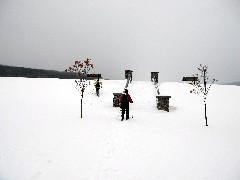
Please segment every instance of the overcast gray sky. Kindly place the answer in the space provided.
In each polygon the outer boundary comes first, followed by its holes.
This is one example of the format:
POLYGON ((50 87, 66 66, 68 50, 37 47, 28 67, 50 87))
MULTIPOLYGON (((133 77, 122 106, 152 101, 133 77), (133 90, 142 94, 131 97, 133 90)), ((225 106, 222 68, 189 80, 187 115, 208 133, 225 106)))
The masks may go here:
POLYGON ((75 60, 84 60, 90 57, 95 67, 92 72, 101 73, 103 78, 118 79, 124 79, 124 69, 133 69, 133 80, 150 80, 150 71, 159 71, 159 81, 181 81, 182 77, 198 73, 197 68, 200 63, 208 65, 210 78, 216 78, 222 83, 240 81, 240 0, 234 0, 136 0, 0 0, 0 64, 57 70, 61 71, 72 65, 75 60))

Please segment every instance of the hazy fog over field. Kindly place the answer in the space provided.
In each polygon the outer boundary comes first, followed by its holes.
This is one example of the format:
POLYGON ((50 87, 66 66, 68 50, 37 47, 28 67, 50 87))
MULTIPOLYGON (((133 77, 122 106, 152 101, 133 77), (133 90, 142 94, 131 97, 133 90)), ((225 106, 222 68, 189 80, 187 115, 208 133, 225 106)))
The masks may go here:
POLYGON ((90 57, 95 66, 93 72, 101 73, 104 78, 115 79, 123 79, 125 69, 133 70, 133 80, 150 80, 150 71, 159 71, 159 81, 181 81, 182 76, 187 76, 197 72, 197 68, 200 63, 208 65, 210 77, 218 79, 220 83, 235 82, 240 80, 240 2, 236 0, 210 0, 206 1, 196 0, 174 0, 170 1, 164 0, 103 0, 99 1, 95 0, 43 0, 39 1, 25 0, 0 0, 0 64, 58 70, 63 70, 72 65, 75 60, 83 60, 90 57))

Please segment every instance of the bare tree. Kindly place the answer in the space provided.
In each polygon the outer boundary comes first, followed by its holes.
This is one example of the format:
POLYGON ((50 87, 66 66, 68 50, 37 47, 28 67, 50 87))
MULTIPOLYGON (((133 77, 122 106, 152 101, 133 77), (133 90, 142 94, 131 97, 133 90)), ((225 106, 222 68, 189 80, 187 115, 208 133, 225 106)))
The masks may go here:
POLYGON ((190 83, 190 84, 195 87, 190 91, 190 93, 194 93, 199 95, 203 100, 205 108, 205 114, 206 126, 208 126, 207 120, 207 116, 206 112, 207 108, 207 104, 206 101, 208 93, 213 83, 219 81, 215 79, 210 80, 208 74, 208 66, 204 65, 203 67, 200 63, 200 65, 198 69, 200 72, 200 78, 199 78, 199 74, 196 74, 192 76, 194 77, 198 77, 193 79, 198 79, 195 81, 190 83), (211 81, 211 84, 209 85, 207 85, 208 81, 211 81), (203 84, 201 84, 201 80, 200 79, 201 78, 203 82, 203 84))
POLYGON ((75 79, 76 84, 76 88, 81 94, 81 119, 82 117, 82 101, 84 92, 88 85, 90 85, 90 80, 88 84, 88 82, 87 75, 90 70, 94 68, 93 66, 94 65, 89 62, 92 60, 87 58, 86 60, 82 62, 80 61, 75 61, 74 65, 65 70, 67 72, 74 73, 77 79, 76 81, 75 79))

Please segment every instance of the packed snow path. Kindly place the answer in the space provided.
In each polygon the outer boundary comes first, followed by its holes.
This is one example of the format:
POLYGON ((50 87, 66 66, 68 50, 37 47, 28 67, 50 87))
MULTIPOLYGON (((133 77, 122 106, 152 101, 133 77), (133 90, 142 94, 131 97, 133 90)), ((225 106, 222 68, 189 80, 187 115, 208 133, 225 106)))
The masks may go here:
MULTIPOLYGON (((134 103, 130 105, 130 118, 127 122, 124 118, 124 122, 120 122, 121 116, 120 112, 120 108, 113 108, 117 111, 116 115, 118 114, 117 118, 110 119, 111 121, 109 125, 109 131, 106 137, 105 144, 102 154, 99 161, 97 173, 93 175, 93 179, 112 179, 112 177, 121 177, 123 172, 119 172, 119 169, 125 169, 127 164, 132 164, 135 160, 134 155, 138 148, 134 146, 132 142, 142 129, 138 127, 133 122, 138 120, 137 116, 138 117, 147 117, 148 112, 157 111, 152 107, 156 106, 154 87, 152 83, 142 82, 133 82, 128 86, 129 91, 134 103), (118 161, 119 158, 127 159, 129 162, 122 163, 118 161), (116 120, 120 123, 116 123, 115 119, 116 120), (136 115, 133 115, 135 111, 136 115)), ((115 85, 122 87, 117 87, 117 92, 121 92, 125 89, 123 87, 120 83, 115 85)), ((101 105, 101 101, 99 101, 98 106, 104 106, 104 104, 101 105)), ((104 99, 103 95, 100 97, 104 99)), ((107 114, 109 113, 105 112, 107 114)), ((128 171, 128 169, 125 170, 128 171)))
POLYGON ((19 180, 50 180, 54 179, 63 180, 67 179, 71 180, 75 179, 94 180, 102 179, 107 180, 113 179, 126 180, 137 179, 141 180, 150 179, 159 179, 210 180, 214 179, 225 180, 240 180, 239 170, 240 164, 240 120, 240 91, 239 87, 215 85, 211 89, 208 99, 208 114, 209 126, 205 127, 204 114, 204 107, 200 98, 196 95, 189 93, 190 85, 181 83, 159 83, 161 95, 170 95, 170 112, 158 111, 156 106, 154 85, 150 82, 133 81, 128 87, 134 103, 130 105, 130 116, 132 112, 134 117, 125 122, 117 118, 120 108, 113 108, 113 93, 121 93, 125 87, 126 81, 103 81, 103 87, 100 91, 100 97, 96 96, 92 86, 88 87, 84 94, 83 105, 83 118, 80 118, 80 93, 75 90, 75 80, 13 78, 0 78, 0 97, 1 101, 0 108, 0 179, 19 180))

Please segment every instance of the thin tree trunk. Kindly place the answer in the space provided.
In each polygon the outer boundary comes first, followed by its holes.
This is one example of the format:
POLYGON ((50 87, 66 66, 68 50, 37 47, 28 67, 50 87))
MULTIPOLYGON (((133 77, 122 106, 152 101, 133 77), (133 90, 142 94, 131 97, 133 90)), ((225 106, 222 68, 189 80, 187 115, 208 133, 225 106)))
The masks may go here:
POLYGON ((206 89, 206 82, 207 84, 206 79, 206 69, 204 69, 204 86, 205 94, 207 90, 206 89))
POLYGON ((82 98, 81 100, 81 119, 82 117, 82 98))
MULTIPOLYGON (((206 88, 207 81, 206 83, 206 69, 204 69, 204 94, 206 98, 207 89, 206 88)), ((205 103, 206 99, 204 99, 205 105, 205 114, 206 126, 208 126, 207 121, 206 108, 206 101, 205 103)))
POLYGON ((206 126, 208 126, 207 121, 206 108, 206 102, 205 105, 205 114, 206 126))

